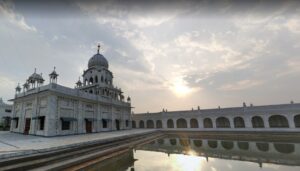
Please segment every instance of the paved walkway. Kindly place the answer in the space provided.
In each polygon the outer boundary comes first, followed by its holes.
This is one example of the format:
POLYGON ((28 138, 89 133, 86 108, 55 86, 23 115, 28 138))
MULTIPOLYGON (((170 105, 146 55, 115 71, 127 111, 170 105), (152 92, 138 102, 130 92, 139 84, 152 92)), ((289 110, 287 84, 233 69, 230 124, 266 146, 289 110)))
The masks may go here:
POLYGON ((0 131, 0 159, 16 156, 30 154, 41 151, 48 151, 52 149, 55 149, 67 147, 79 145, 85 143, 89 143, 97 141, 104 141, 109 139, 121 137, 130 135, 147 133, 155 130, 153 129, 134 129, 130 130, 126 130, 108 132, 94 133, 90 134, 72 135, 68 136, 48 137, 42 137, 38 136, 26 135, 4 131, 0 131))

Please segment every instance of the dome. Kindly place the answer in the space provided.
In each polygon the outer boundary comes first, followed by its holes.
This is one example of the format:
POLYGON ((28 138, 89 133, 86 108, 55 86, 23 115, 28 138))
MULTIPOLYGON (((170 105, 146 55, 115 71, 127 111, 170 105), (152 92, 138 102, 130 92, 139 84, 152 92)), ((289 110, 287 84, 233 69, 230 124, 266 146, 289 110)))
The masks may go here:
POLYGON ((29 77, 29 79, 36 80, 43 80, 42 76, 40 74, 34 73, 29 77))
POLYGON ((108 62, 104 56, 102 54, 98 53, 96 54, 92 57, 90 59, 88 63, 88 68, 95 67, 103 67, 108 68, 108 62))

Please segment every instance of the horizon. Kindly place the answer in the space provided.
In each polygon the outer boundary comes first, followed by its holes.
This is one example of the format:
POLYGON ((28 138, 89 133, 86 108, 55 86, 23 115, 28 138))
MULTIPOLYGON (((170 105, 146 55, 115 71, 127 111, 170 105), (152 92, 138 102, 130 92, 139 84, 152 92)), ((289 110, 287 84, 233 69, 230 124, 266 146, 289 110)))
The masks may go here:
POLYGON ((126 98, 130 95, 134 113, 160 112, 164 109, 171 111, 197 109, 197 105, 202 109, 209 109, 242 106, 244 101, 248 106, 251 102, 254 106, 278 104, 289 104, 292 100, 296 103, 300 102, 299 88, 300 62, 300 18, 299 1, 264 1, 232 3, 225 1, 214 1, 210 3, 203 1, 175 1, 170 4, 164 1, 160 2, 145 3, 134 1, 123 3, 116 1, 90 1, 86 2, 78 1, 54 1, 46 3, 14 1, 6 1, 0 0, 0 57, 1 61, 0 74, 0 96, 5 101, 14 98, 16 84, 22 85, 37 67, 37 73, 43 73, 44 85, 49 83, 48 75, 55 65, 58 75, 58 84, 73 88, 78 78, 87 67, 88 61, 97 51, 97 44, 101 45, 100 53, 109 61, 109 70, 114 74, 114 86, 121 88, 126 98))

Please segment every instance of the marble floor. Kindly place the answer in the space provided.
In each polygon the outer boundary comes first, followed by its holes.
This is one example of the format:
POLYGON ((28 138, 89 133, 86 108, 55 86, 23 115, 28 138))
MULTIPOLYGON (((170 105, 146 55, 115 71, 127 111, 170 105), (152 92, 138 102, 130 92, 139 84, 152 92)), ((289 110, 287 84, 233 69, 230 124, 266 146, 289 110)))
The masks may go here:
POLYGON ((81 145, 85 143, 89 143, 108 140, 125 136, 137 134, 142 134, 152 132, 156 130, 152 129, 133 129, 131 130, 126 130, 106 132, 86 134, 76 135, 65 136, 49 137, 42 137, 38 136, 26 135, 4 131, 0 131, 0 159, 15 156, 30 154, 41 151, 47 151, 51 150, 79 145, 81 145))

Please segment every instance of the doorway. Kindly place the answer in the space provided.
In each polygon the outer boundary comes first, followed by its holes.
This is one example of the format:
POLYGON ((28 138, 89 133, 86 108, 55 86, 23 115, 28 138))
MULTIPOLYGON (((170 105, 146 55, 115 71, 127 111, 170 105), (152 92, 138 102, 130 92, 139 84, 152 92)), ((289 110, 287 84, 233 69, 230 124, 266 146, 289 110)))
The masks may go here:
POLYGON ((92 121, 86 120, 86 133, 91 133, 92 131, 92 121))
POLYGON ((29 133, 30 128, 31 120, 30 118, 26 118, 25 123, 25 125, 24 134, 28 135, 29 133))
POLYGON ((120 130, 120 121, 116 119, 115 122, 116 120, 116 130, 120 130))

